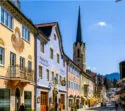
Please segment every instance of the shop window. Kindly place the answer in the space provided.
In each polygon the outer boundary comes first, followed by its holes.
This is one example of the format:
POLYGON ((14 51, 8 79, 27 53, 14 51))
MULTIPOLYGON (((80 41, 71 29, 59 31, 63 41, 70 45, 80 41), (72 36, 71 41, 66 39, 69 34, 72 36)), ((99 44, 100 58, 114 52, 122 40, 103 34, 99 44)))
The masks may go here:
POLYGON ((0 47, 0 65, 4 65, 4 49, 0 47))
POLYGON ((39 66, 39 78, 42 79, 42 66, 39 66))
POLYGON ((32 104, 32 93, 29 91, 24 91, 24 101, 25 111, 32 111, 32 106, 31 108, 32 104))
POLYGON ((25 59, 22 57, 20 57, 20 71, 24 72, 25 68, 25 59))
POLYGON ((10 111, 10 90, 8 89, 0 89, 0 111, 10 111))

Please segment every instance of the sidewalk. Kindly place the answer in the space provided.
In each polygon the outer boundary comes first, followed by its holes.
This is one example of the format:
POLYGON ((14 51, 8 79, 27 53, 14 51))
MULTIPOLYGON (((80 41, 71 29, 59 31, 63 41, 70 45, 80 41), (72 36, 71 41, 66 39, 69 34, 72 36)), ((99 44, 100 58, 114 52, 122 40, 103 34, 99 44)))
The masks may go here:
POLYGON ((86 111, 88 109, 93 108, 100 107, 100 104, 98 104, 92 107, 84 107, 77 110, 79 111, 86 111))

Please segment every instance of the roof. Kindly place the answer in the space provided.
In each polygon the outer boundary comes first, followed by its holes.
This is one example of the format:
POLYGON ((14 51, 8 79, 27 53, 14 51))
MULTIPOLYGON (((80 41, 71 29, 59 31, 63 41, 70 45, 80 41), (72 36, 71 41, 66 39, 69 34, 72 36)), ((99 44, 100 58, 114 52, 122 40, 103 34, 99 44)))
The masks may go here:
POLYGON ((78 43, 82 44, 83 43, 82 36, 82 32, 81 21, 80 8, 79 6, 78 18, 77 31, 76 43, 78 43))

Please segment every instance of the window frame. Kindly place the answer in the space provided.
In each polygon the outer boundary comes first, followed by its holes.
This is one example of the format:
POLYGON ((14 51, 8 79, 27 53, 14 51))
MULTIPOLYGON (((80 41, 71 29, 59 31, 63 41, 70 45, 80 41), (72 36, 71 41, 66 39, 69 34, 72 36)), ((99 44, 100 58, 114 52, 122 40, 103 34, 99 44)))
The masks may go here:
POLYGON ((22 23, 22 39, 29 43, 30 43, 30 32, 28 28, 24 25, 22 23))
POLYGON ((46 69, 47 81, 49 81, 49 69, 46 69))
POLYGON ((42 76, 43 76, 43 67, 41 65, 39 65, 39 79, 42 79, 42 76), (41 68, 41 71, 40 71, 40 68, 41 68), (41 72, 41 73, 40 73, 41 72))
POLYGON ((54 57, 54 53, 52 52, 54 52, 52 48, 50 48, 50 58, 53 59, 54 57))
POLYGON ((43 54, 45 50, 44 51, 45 46, 44 48, 44 43, 40 42, 40 50, 43 54))
POLYGON ((1 24, 2 24, 8 28, 8 29, 13 30, 13 18, 11 14, 3 8, 1 6, 0 11, 0 15, 1 13, 0 17, 1 15, 0 19, 1 21, 0 20, 1 24))
POLYGON ((57 62, 59 65, 60 61, 60 56, 57 52, 57 62))
POLYGON ((20 71, 23 72, 25 71, 25 58, 21 56, 20 57, 20 71))
POLYGON ((2 53, 3 63, 0 63, 0 66, 4 66, 5 64, 5 49, 2 47, 0 47, 1 50, 2 48, 3 55, 2 53))

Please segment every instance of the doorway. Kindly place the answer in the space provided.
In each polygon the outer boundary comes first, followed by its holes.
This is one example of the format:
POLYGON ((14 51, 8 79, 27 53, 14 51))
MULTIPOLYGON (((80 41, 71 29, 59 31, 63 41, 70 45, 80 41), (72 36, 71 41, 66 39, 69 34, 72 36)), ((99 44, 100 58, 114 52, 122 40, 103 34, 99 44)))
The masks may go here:
POLYGON ((41 101, 40 108, 41 110, 39 111, 47 111, 48 99, 48 93, 46 92, 41 92, 41 101))
POLYGON ((18 111, 20 106, 20 92, 19 88, 16 88, 15 95, 15 110, 18 111))
POLYGON ((57 111, 58 107, 57 100, 57 93, 58 93, 55 89, 53 92, 53 100, 54 106, 54 110, 57 111))

